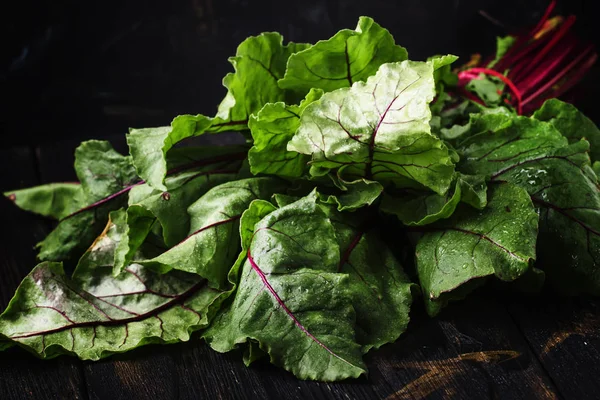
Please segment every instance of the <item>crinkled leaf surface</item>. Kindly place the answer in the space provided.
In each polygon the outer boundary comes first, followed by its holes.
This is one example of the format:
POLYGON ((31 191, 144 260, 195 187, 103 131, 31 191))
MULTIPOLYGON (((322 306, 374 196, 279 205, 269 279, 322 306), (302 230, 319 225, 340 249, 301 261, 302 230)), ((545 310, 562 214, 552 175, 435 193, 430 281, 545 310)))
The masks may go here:
POLYGON ((348 287, 348 276, 337 272, 340 260, 339 251, 332 225, 317 204, 316 193, 309 196, 272 212, 256 224, 248 248, 235 298, 229 307, 214 323, 207 338, 211 346, 218 351, 228 351, 250 339, 259 343, 261 349, 269 354, 272 362, 283 367, 302 379, 316 379, 329 381, 358 376, 366 372, 361 357, 361 349, 354 337, 355 315, 348 287))
POLYGON ((351 182, 347 182, 340 178, 333 177, 337 187, 341 189, 341 193, 325 193, 320 195, 321 200, 326 203, 336 205, 338 211, 352 211, 373 204, 379 198, 383 191, 383 187, 379 182, 361 178, 351 182))
POLYGON ((384 183, 392 183, 400 187, 427 187, 441 194, 447 192, 452 179, 454 165, 446 147, 439 139, 430 133, 431 112, 428 105, 435 93, 434 89, 433 68, 431 63, 404 61, 400 63, 384 64, 375 75, 369 78, 366 83, 358 82, 351 87, 327 93, 319 101, 308 106, 301 118, 301 124, 287 149, 312 156, 311 175, 322 175, 335 168, 339 168, 339 175, 348 180, 364 177, 384 183))
POLYGON ((239 228, 239 221, 242 214, 249 206, 252 201, 258 199, 268 199, 277 191, 284 189, 283 181, 272 178, 251 178, 224 183, 213 188, 187 208, 190 220, 190 234, 178 244, 167 251, 156 257, 139 263, 162 273, 175 269, 198 274, 205 277, 209 277, 221 287, 225 287, 225 278, 237 258, 240 249, 239 228))
POLYGON ((575 107, 571 104, 563 102, 557 99, 550 99, 545 102, 540 109, 533 114, 533 118, 551 123, 562 135, 568 138, 570 142, 574 142, 583 138, 589 141, 591 149, 590 154, 592 161, 600 160, 600 131, 594 122, 588 118, 575 107))
MULTIPOLYGON (((117 225, 110 223, 106 230, 82 258, 72 278, 66 277, 60 263, 45 262, 36 266, 21 284, 5 312, 0 317, 0 332, 22 346, 43 358, 51 358, 65 353, 77 355, 81 359, 97 360, 111 354, 123 352, 151 343, 170 343, 189 340, 191 332, 206 326, 213 310, 212 306, 221 295, 220 291, 210 288, 206 281, 198 276, 177 271, 164 275, 158 275, 137 264, 132 264, 117 277, 112 276, 112 263, 114 249, 121 233, 117 225)), ((123 222, 124 216, 122 212, 110 214, 117 224, 123 222)))
POLYGON ((244 40, 237 48, 236 56, 229 58, 230 63, 234 66, 235 72, 227 74, 223 80, 223 85, 229 90, 226 96, 219 106, 217 117, 211 131, 219 131, 246 128, 251 115, 259 112, 265 104, 289 100, 287 92, 278 86, 277 81, 284 76, 288 59, 292 54, 308 48, 310 44, 290 43, 283 45, 283 37, 277 32, 267 32, 244 40))
POLYGON ((504 281, 513 281, 526 272, 535 256, 536 239, 538 230, 538 216, 526 191, 518 186, 505 183, 493 185, 489 189, 489 202, 484 210, 478 210, 466 205, 460 205, 451 217, 427 228, 426 232, 417 244, 416 257, 419 280, 429 313, 434 315, 453 295, 453 291, 477 279, 493 275, 504 281))
POLYGON ((290 57, 284 78, 279 81, 280 87, 306 93, 313 88, 320 88, 327 92, 340 88, 352 86, 353 82, 364 81, 370 76, 375 74, 380 66, 385 63, 402 61, 407 59, 407 50, 395 44, 394 39, 390 33, 368 17, 360 17, 355 30, 344 29, 335 34, 332 38, 318 42, 313 46, 290 57))
POLYGON ((356 312, 356 339, 365 354, 372 348, 376 349, 387 343, 394 342, 405 331, 409 321, 409 312, 412 301, 412 290, 417 288, 404 273, 401 265, 375 231, 366 227, 366 215, 351 217, 343 213, 329 211, 329 216, 333 224, 341 252, 341 256, 338 271, 349 275, 349 289, 353 296, 353 306, 356 312))
MULTIPOLYGON (((123 196, 137 179, 130 157, 123 156, 116 152, 107 141, 90 141, 82 143, 75 151, 75 169, 81 184, 82 198, 79 209, 64 217, 53 231, 38 245, 40 249, 38 258, 43 261, 74 261, 86 250, 101 231, 105 227, 109 212, 119 208, 125 204, 127 197, 123 196)), ((80 200, 75 198, 75 202, 79 204, 80 200)))
POLYGON ((300 116, 307 106, 320 98, 324 92, 312 88, 300 105, 286 105, 282 102, 274 103, 267 103, 257 114, 250 117, 249 126, 254 142, 248 154, 252 174, 268 174, 286 177, 300 177, 306 173, 308 159, 306 155, 287 150, 287 145, 300 125, 300 116))
POLYGON ((21 209, 47 217, 59 220, 65 217, 78 209, 82 205, 83 197, 83 192, 80 183, 53 183, 4 193, 4 195, 16 204, 21 209))

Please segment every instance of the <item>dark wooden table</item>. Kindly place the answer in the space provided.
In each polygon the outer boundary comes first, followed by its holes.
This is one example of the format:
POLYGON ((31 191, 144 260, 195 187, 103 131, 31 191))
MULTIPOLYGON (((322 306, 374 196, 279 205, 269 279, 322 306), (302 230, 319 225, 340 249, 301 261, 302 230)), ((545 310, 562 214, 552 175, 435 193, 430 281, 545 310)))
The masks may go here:
MULTIPOLYGON (((426 317, 420 304, 414 307, 408 332, 397 342, 368 355, 369 377, 349 382, 330 384, 298 381, 290 374, 263 361, 247 369, 238 353, 218 354, 196 337, 187 343, 164 346, 153 345, 95 363, 64 357, 42 362, 19 348, 0 353, 0 399, 158 399, 235 398, 310 399, 315 398, 360 399, 382 398, 399 399, 547 399, 554 398, 577 399, 600 399, 600 302, 594 298, 567 299, 550 296, 534 297, 484 290, 459 303, 450 306, 436 319, 426 317)), ((16 209, 9 201, 1 199, 0 216, 4 233, 0 242, 0 310, 5 308, 19 283, 35 264, 34 246, 52 228, 47 221, 16 209)), ((0 151, 1 190, 7 190, 47 182, 73 179, 73 150, 79 142, 65 141, 39 147, 16 147, 0 151)), ((121 136, 112 140, 117 149, 126 150, 121 136)))

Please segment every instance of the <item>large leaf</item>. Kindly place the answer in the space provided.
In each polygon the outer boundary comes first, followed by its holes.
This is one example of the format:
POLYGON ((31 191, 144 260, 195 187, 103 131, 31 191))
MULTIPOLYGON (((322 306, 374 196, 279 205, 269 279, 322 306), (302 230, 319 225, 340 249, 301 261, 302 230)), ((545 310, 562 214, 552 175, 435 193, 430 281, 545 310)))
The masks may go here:
POLYGON ((590 156, 593 161, 600 160, 600 131, 595 123, 587 117, 571 104, 563 102, 557 99, 550 99, 545 102, 540 109, 533 114, 533 118, 543 121, 548 121, 563 135, 568 138, 570 142, 574 142, 583 138, 589 141, 591 147, 590 156))
POLYGON ((364 354, 374 347, 376 349, 387 343, 395 342, 406 329, 409 319, 409 312, 412 301, 412 290, 417 288, 404 273, 401 265, 375 231, 366 226, 366 216, 350 217, 347 214, 329 211, 341 252, 341 258, 337 271, 349 274, 349 284, 353 299, 353 306, 356 312, 356 340, 362 347, 364 354))
POLYGON ((279 33, 269 32, 245 39, 238 47, 235 56, 228 59, 233 66, 236 72, 227 74, 223 80, 223 84, 228 90, 227 97, 220 103, 215 124, 210 131, 216 131, 246 128, 251 115, 257 113, 266 104, 289 100, 285 91, 278 86, 277 81, 284 76, 288 59, 293 53, 309 48, 308 44, 290 43, 283 46, 283 38, 279 33))
POLYGON ((322 96, 323 91, 311 89, 304 100, 299 105, 286 105, 282 102, 274 103, 267 103, 257 114, 250 117, 249 126, 254 142, 248 154, 251 171, 255 175, 261 173, 289 177, 300 177, 306 173, 308 156, 292 151, 287 151, 287 145, 300 125, 300 117, 305 108, 322 96))
POLYGON ((452 216, 426 228, 426 232, 417 244, 416 257, 419 280, 429 313, 433 315, 449 300, 462 295, 482 278, 494 275, 502 281, 512 281, 523 275, 530 267, 530 263, 535 257, 535 250, 538 227, 538 216, 526 191, 518 186, 505 183, 491 186, 489 190, 489 202, 484 210, 477 210, 465 205, 460 205, 452 216))
POLYGON ((407 50, 395 44, 394 39, 390 33, 368 17, 360 17, 355 30, 344 29, 335 34, 332 38, 318 42, 313 46, 290 57, 284 78, 279 81, 280 87, 306 93, 312 88, 318 88, 328 91, 351 86, 354 82, 366 80, 369 76, 374 75, 380 66, 385 63, 407 60, 407 50))
POLYGON ((82 143, 75 151, 75 166, 77 175, 81 183, 82 196, 73 198, 74 205, 69 205, 70 210, 77 209, 61 219, 55 229, 38 245, 40 249, 38 258, 43 261, 75 261, 86 250, 101 231, 105 227, 109 212, 119 208, 125 204, 127 199, 125 195, 137 179, 130 157, 123 156, 113 150, 109 142, 103 141, 90 141, 82 143))
POLYGON ((239 230, 239 220, 242 214, 249 206, 252 201, 258 199, 269 199, 274 192, 284 189, 283 181, 271 178, 252 178, 224 183, 213 188, 186 209, 190 219, 190 233, 184 240, 164 253, 156 257, 140 263, 160 272, 164 273, 172 269, 176 269, 209 277, 214 281, 219 283, 219 287, 224 287, 226 275, 238 256, 240 247, 239 230))
POLYGON ((428 104, 434 97, 433 63, 404 61, 400 63, 384 64, 375 75, 369 78, 366 83, 357 82, 350 88, 343 88, 325 94, 320 101, 309 105, 301 117, 301 125, 288 146, 289 150, 312 156, 311 175, 322 175, 335 168, 339 168, 339 175, 348 181, 363 177, 385 183, 392 183, 400 187, 428 187, 442 195, 447 191, 452 179, 454 166, 446 146, 430 132, 429 122, 431 114, 428 104))
POLYGON ((112 263, 114 248, 121 235, 119 226, 123 221, 124 216, 121 212, 110 214, 117 224, 109 223, 106 230, 82 258, 72 278, 66 276, 60 263, 45 262, 39 265, 24 279, 5 312, 0 317, 0 333, 42 358, 51 358, 63 354, 73 354, 83 359, 97 360, 111 354, 123 352, 151 343, 171 343, 189 340, 191 332, 206 327, 222 292, 211 288, 207 281, 196 275, 176 271, 165 275, 158 275, 137 264, 132 264, 116 278, 112 276, 112 263))
POLYGON ((302 379, 337 380, 361 375, 365 372, 360 345, 354 341, 354 327, 355 315, 346 275, 337 272, 340 257, 333 227, 323 212, 316 204, 316 194, 312 195, 272 212, 256 224, 248 246, 238 288, 232 303, 211 328, 207 339, 212 347, 222 353, 250 340, 257 341, 261 349, 269 354, 272 362, 283 367, 302 379))
POLYGON ((79 183, 53 183, 4 193, 4 195, 16 204, 20 208, 27 211, 39 214, 43 216, 59 220, 65 217, 75 211, 80 207, 83 200, 83 192, 79 183))

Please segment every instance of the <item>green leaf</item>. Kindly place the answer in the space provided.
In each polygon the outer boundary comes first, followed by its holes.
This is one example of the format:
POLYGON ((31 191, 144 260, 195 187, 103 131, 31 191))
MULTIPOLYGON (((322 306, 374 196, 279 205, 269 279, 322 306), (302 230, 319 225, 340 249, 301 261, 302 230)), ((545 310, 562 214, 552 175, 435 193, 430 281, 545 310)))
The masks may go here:
POLYGON ((517 39, 515 36, 509 36, 511 35, 503 37, 497 37, 497 45, 496 56, 494 60, 488 64, 488 68, 492 68, 510 49, 513 46, 517 39))
POLYGON ((538 267, 545 272, 549 282, 560 292, 568 294, 585 293, 595 295, 600 294, 600 275, 598 268, 600 264, 600 195, 597 178, 590 166, 588 154, 589 145, 585 140, 534 158, 515 160, 514 164, 498 170, 493 176, 493 180, 506 180, 524 187, 530 194, 534 204, 540 211, 540 231, 538 253, 538 267))
POLYGON ((225 162, 218 165, 209 165, 193 170, 189 170, 168 178, 166 182, 168 192, 161 192, 153 189, 147 185, 140 185, 133 188, 130 193, 126 222, 126 232, 115 253, 115 274, 120 272, 125 265, 129 263, 139 246, 143 243, 155 224, 160 225, 164 242, 167 247, 175 246, 186 238, 190 231, 190 216, 188 208, 214 186, 230 181, 236 177, 236 169, 240 167, 237 162, 230 164, 225 162))
POLYGON ((600 275, 596 272, 600 257, 600 195, 597 184, 597 177, 590 166, 588 142, 582 140, 568 146, 566 138, 557 131, 553 124, 523 117, 514 117, 508 121, 500 121, 496 116, 493 124, 489 117, 483 117, 480 125, 485 128, 480 133, 465 140, 459 149, 463 160, 458 167, 462 171, 487 175, 492 181, 507 181, 520 186, 527 190, 540 214, 540 227, 537 267, 545 272, 549 282, 559 291, 570 294, 581 293, 600 294, 600 275), (493 125, 499 123, 501 127, 495 131, 493 125))
POLYGON ((77 210, 81 205, 83 194, 80 183, 52 183, 29 188, 4 193, 5 196, 16 204, 21 209, 47 217, 59 220, 77 210))
POLYGON ((375 75, 369 78, 366 83, 358 82, 351 87, 327 93, 319 101, 308 106, 301 118, 301 125, 288 146, 288 150, 312 156, 311 175, 323 175, 339 167, 338 175, 347 181, 363 177, 385 184, 391 183, 401 187, 427 187, 441 194, 447 192, 452 179, 454 165, 446 147, 439 139, 430 133, 431 112, 428 105, 435 95, 432 63, 404 61, 400 63, 384 64, 375 75))
POLYGON ((354 324, 355 316, 346 275, 337 273, 340 256, 332 225, 317 204, 316 193, 270 213, 256 224, 250 240, 237 291, 233 302, 213 324, 205 336, 211 347, 220 352, 228 351, 250 340, 258 342, 261 349, 269 354, 272 362, 283 367, 302 379, 315 379, 330 381, 359 376, 365 372, 360 345, 354 341, 354 324))
POLYGON ((461 173, 457 173, 457 180, 461 193, 461 201, 466 203, 477 209, 483 209, 487 204, 487 187, 484 175, 466 175, 461 173))
POLYGON ((307 44, 291 43, 283 46, 283 37, 278 33, 272 31, 248 38, 239 45, 235 57, 230 57, 229 62, 234 66, 235 72, 227 74, 223 80, 223 84, 229 91, 219 107, 215 122, 210 131, 216 132, 227 130, 247 128, 248 121, 251 115, 259 112, 266 103, 287 102, 289 94, 278 86, 277 82, 284 76, 288 59, 292 54, 311 47, 307 44))
MULTIPOLYGON (((117 277, 112 277, 112 262, 114 250, 121 233, 117 225, 110 223, 105 232, 84 255, 71 279, 66 276, 60 263, 45 262, 39 265, 23 280, 9 306, 0 317, 0 333, 42 358, 51 358, 63 354, 73 354, 84 360, 97 360, 111 354, 124 352, 150 343, 171 343, 189 340, 191 332, 206 327, 221 295, 220 291, 209 288, 205 280, 198 276, 175 271, 165 275, 158 275, 137 264, 132 264, 117 277)), ((111 214, 117 223, 122 223, 124 215, 120 212, 111 214)))
POLYGON ((286 105, 282 102, 274 103, 267 103, 257 114, 250 117, 249 125, 254 143, 248 154, 252 174, 256 175, 261 173, 288 177, 300 177, 304 175, 307 167, 308 157, 293 151, 287 151, 287 145, 300 125, 300 116, 307 106, 320 98, 324 92, 318 89, 311 89, 304 100, 298 105, 286 105))
POLYGON ((284 78, 279 81, 280 87, 297 91, 304 94, 313 88, 320 88, 327 92, 340 88, 352 86, 354 82, 365 81, 369 76, 374 75, 383 63, 402 61, 407 59, 407 51, 403 47, 396 45, 391 34, 368 17, 360 17, 355 30, 344 29, 335 34, 331 39, 319 41, 312 47, 290 56, 284 78))
POLYGON ((77 175, 81 183, 82 201, 76 198, 75 202, 79 208, 61 219, 56 228, 37 246, 41 249, 37 257, 43 261, 65 261, 72 262, 78 259, 92 243, 94 239, 102 230, 106 224, 109 212, 123 206, 126 202, 126 193, 137 179, 130 157, 123 156, 113 150, 109 142, 103 141, 90 141, 82 143, 75 151, 75 167, 77 175))
POLYGON ((201 115, 194 116, 190 115, 182 115, 177 117, 172 121, 171 126, 153 128, 131 129, 129 133, 126 137, 130 152, 138 175, 152 187, 165 192, 167 189, 164 183, 164 179, 167 173, 167 167, 166 154, 175 144, 184 139, 189 137, 198 136, 205 133, 212 124, 212 119, 201 115))
POLYGON ((453 189, 449 190, 445 195, 440 195, 434 192, 428 191, 420 191, 409 189, 393 194, 388 194, 384 195, 381 205, 381 210, 386 213, 394 215, 407 226, 419 226, 433 223, 438 220, 450 217, 453 213, 460 201, 462 196, 460 184, 455 184, 453 189))
POLYGON ((254 199, 267 199, 277 191, 284 188, 283 181, 271 178, 251 178, 224 183, 213 188, 188 207, 187 211, 190 219, 189 235, 181 242, 164 253, 156 257, 139 263, 162 273, 175 269, 198 274, 207 278, 220 288, 224 287, 227 274, 234 263, 239 253, 240 244, 239 233, 239 220, 242 214, 254 199))
POLYGON ((474 117, 471 122, 472 126, 470 134, 463 137, 456 148, 461 157, 458 167, 459 171, 468 174, 489 176, 522 160, 536 158, 553 150, 567 145, 567 140, 550 124, 525 117, 502 114, 489 114, 478 117, 474 117))
POLYGON ((482 210, 476 210, 465 205, 460 205, 451 217, 427 228, 426 232, 417 244, 416 255, 417 267, 419 279, 429 314, 433 315, 445 304, 455 296, 464 297, 464 291, 455 292, 459 287, 471 288, 473 283, 482 278, 493 275, 503 281, 513 281, 525 273, 530 267, 530 263, 535 257, 535 250, 538 225, 538 216, 526 191, 509 183, 490 186, 488 206, 482 210))
POLYGON ((361 178, 351 182, 347 182, 340 178, 332 176, 336 186, 342 190, 341 193, 324 193, 319 195, 323 202, 337 206, 338 211, 352 211, 373 204, 383 192, 383 186, 378 182, 361 178))
POLYGON ((131 157, 122 155, 115 151, 108 141, 103 141, 91 140, 82 143, 75 151, 75 160, 74 164, 76 173, 81 185, 86 201, 90 203, 104 199, 107 195, 116 193, 125 187, 138 180, 138 178, 132 165, 131 157))
POLYGON ((591 147, 590 156, 593 162, 600 160, 600 131, 595 123, 587 117, 571 104, 563 102, 557 99, 550 99, 545 102, 540 109, 533 114, 533 118, 551 123, 556 129, 572 143, 578 141, 583 138, 589 141, 591 147))
POLYGON ((356 312, 356 340, 362 347, 363 354, 372 349, 376 349, 387 343, 393 343, 405 331, 409 321, 409 312, 412 301, 412 291, 417 288, 404 273, 402 267, 390 250, 380 238, 375 230, 366 228, 367 214, 351 218, 345 213, 333 212, 328 209, 341 252, 341 258, 337 271, 349 274, 349 290, 353 297, 353 306, 356 312))

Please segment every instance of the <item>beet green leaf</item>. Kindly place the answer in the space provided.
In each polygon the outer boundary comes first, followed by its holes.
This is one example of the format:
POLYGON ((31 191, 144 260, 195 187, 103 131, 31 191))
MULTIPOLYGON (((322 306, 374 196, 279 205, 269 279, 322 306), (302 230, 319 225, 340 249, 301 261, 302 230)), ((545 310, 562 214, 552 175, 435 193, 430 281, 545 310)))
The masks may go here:
POLYGON ((239 235, 239 221, 243 212, 247 209, 252 201, 258 199, 269 199, 274 192, 284 189, 283 182, 273 178, 251 178, 224 183, 213 188, 186 209, 190 219, 190 232, 188 236, 169 250, 154 258, 138 262, 162 273, 175 269, 198 274, 218 283, 218 287, 224 287, 227 274, 234 263, 239 253, 240 242, 239 235))
POLYGON ((312 156, 311 175, 323 175, 333 169, 339 169, 338 175, 347 180, 353 180, 361 177, 402 187, 427 187, 443 195, 449 188, 454 170, 454 165, 446 147, 439 139, 431 134, 429 123, 432 114, 428 105, 434 96, 433 63, 404 61, 400 63, 384 64, 375 75, 369 78, 366 83, 357 82, 350 88, 343 88, 325 94, 319 101, 308 106, 302 115, 300 127, 288 146, 288 150, 312 156))
POLYGON ((59 220, 65 217, 78 209, 82 206, 83 196, 83 192, 79 183, 51 183, 34 187, 4 193, 5 196, 16 204, 21 209, 54 219, 59 220))
POLYGON ((409 319, 409 311, 412 301, 412 290, 417 288, 404 273, 402 267, 390 250, 380 238, 375 230, 367 226, 368 220, 366 214, 351 217, 345 214, 328 209, 327 212, 334 227, 341 255, 338 271, 349 275, 349 290, 352 294, 353 304, 356 314, 356 340, 361 346, 364 353, 395 341, 406 329, 409 319))
POLYGON ((535 257, 535 250, 538 227, 538 216, 526 191, 518 186, 504 183, 493 185, 489 188, 489 202, 483 210, 478 210, 466 205, 459 205, 453 215, 449 218, 427 227, 425 233, 418 243, 416 250, 416 257, 419 280, 424 296, 428 312, 433 315, 451 299, 462 296, 483 278, 493 275, 504 281, 512 281, 523 275, 530 267, 530 263, 535 257))
POLYGON ((351 86, 356 81, 364 81, 370 76, 375 74, 380 66, 385 63, 403 61, 407 59, 407 50, 395 44, 394 39, 390 33, 368 17, 360 17, 355 30, 343 29, 327 40, 320 41, 313 46, 297 53, 290 57, 285 75, 279 82, 280 87, 297 91, 304 94, 313 88, 319 88, 327 92, 337 89, 351 86))
POLYGON ((336 380, 358 376, 366 372, 361 357, 361 346, 355 341, 354 327, 355 315, 349 290, 347 275, 337 272, 340 257, 333 227, 324 213, 317 204, 317 197, 315 193, 272 212, 255 224, 245 255, 238 288, 233 301, 214 323, 206 335, 211 346, 218 351, 228 351, 250 340, 258 342, 261 349, 269 354, 272 362, 283 367, 302 379, 336 380))
POLYGON ((298 105, 286 105, 282 102, 274 103, 267 103, 257 114, 250 117, 249 126, 253 139, 253 145, 248 154, 251 172, 256 175, 261 173, 288 177, 301 177, 306 173, 308 156, 292 151, 287 151, 287 145, 300 125, 300 117, 305 108, 323 95, 322 90, 311 90, 303 101, 298 105))
POLYGON ((43 358, 50 358, 63 354, 73 354, 82 359, 97 360, 111 354, 123 352, 151 343, 171 343, 189 340, 191 332, 206 326, 222 293, 218 290, 210 288, 207 281, 199 276, 176 271, 163 275, 156 274, 137 264, 131 264, 115 278, 112 274, 112 262, 114 249, 122 233, 120 226, 124 221, 124 212, 111 213, 111 221, 105 231, 82 258, 71 279, 66 276, 60 263, 46 262, 40 264, 23 280, 9 306, 0 317, 0 333, 26 349, 43 358))

